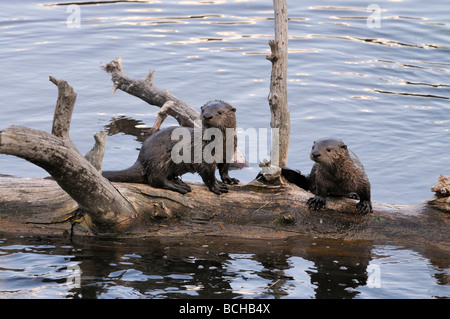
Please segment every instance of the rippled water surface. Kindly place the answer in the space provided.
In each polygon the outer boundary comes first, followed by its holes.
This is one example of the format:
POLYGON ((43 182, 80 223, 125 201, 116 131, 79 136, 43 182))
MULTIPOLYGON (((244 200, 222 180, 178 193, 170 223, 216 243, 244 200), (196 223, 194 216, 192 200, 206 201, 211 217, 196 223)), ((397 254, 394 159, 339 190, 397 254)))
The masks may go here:
MULTIPOLYGON (((14 124, 50 131, 57 92, 55 86, 47 80, 49 75, 68 81, 78 94, 71 127, 71 137, 82 153, 93 146, 93 133, 106 129, 109 134, 103 168, 109 170, 126 168, 135 161, 142 141, 141 128, 153 125, 157 108, 121 91, 111 94, 111 79, 99 66, 121 55, 125 73, 140 79, 152 69, 156 71, 154 81, 158 87, 169 90, 195 108, 212 99, 225 99, 237 108, 238 126, 243 129, 269 127, 270 115, 267 99, 271 66, 266 59, 274 30, 272 1, 108 1, 71 3, 31 0, 0 2, 0 130, 14 124)), ((377 1, 380 13, 366 11, 372 1, 288 1, 289 28, 288 102, 291 114, 290 166, 306 172, 313 166, 308 154, 313 140, 326 136, 341 137, 363 162, 371 182, 374 201, 401 204, 418 204, 432 197, 430 190, 440 174, 450 175, 450 80, 450 4, 441 0, 377 1)), ((283 242, 197 240, 181 242, 63 242, 23 238, 4 238, 0 248, 0 297, 125 298, 214 297, 370 298, 448 297, 449 254, 419 244, 331 242, 302 239, 283 242), (381 271, 381 287, 368 288, 368 275, 381 271), (67 283, 67 278, 82 273, 79 289, 67 283)), ((20 159, 0 154, 0 173, 23 176, 46 176, 47 172, 20 159)), ((249 181, 259 172, 257 161, 249 168, 231 173, 242 181, 249 181)), ((175 124, 174 119, 167 119, 165 125, 175 124)))
MULTIPOLYGON (((103 169, 121 169, 134 163, 140 145, 136 125, 153 126, 157 109, 121 91, 111 95, 112 84, 109 75, 98 67, 121 55, 125 72, 136 78, 145 77, 150 69, 155 69, 155 85, 168 90, 197 109, 209 99, 223 99, 237 107, 238 126, 243 129, 269 127, 270 116, 267 98, 271 65, 265 58, 269 51, 268 43, 274 33, 272 1, 133 1, 81 2, 75 7, 63 2, 39 1, 2 2, 0 20, 1 115, 0 130, 12 124, 28 126, 50 131, 57 88, 47 80, 49 75, 66 80, 76 89, 78 97, 71 127, 71 137, 83 153, 92 148, 94 132, 107 128, 110 134, 103 169)), ((426 7, 417 0, 405 1, 378 1, 379 13, 366 11, 370 1, 288 1, 289 35, 288 95, 292 124, 289 166, 308 172, 312 165, 308 154, 313 141, 324 136, 341 137, 363 161, 372 184, 374 201, 402 204, 418 204, 432 197, 430 190, 440 174, 449 175, 450 150, 448 146, 450 131, 450 36, 449 3, 438 0, 427 1, 426 7)), ((0 173, 24 176, 46 176, 44 171, 22 160, 0 155, 0 173)), ((258 172, 259 157, 249 168, 235 173, 241 181, 250 181, 258 172)), ((167 124, 177 123, 172 119, 167 124)))
POLYGON ((0 298, 309 298, 450 298, 449 280, 450 276, 449 255, 435 248, 428 246, 393 243, 353 242, 349 241, 296 238, 283 241, 237 240, 230 238, 192 238, 182 239, 115 241, 77 239, 73 241, 37 238, 2 238, 0 245, 0 298))

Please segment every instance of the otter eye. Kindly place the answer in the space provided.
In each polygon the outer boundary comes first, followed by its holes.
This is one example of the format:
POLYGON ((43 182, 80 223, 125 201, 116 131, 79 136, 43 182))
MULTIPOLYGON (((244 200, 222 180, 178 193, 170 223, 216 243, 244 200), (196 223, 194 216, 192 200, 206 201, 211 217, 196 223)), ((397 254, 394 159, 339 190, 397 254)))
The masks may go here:
POLYGON ((331 152, 331 149, 329 148, 325 149, 328 151, 326 152, 331 152))
POLYGON ((223 112, 222 111, 218 111, 218 113, 220 116, 223 112))

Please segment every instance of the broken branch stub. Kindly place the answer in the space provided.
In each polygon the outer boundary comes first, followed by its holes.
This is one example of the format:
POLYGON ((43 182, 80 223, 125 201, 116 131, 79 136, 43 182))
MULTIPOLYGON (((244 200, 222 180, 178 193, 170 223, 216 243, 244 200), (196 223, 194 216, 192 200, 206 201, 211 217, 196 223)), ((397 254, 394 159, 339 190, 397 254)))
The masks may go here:
POLYGON ((77 96, 73 89, 66 81, 57 79, 51 76, 48 79, 58 87, 58 96, 54 114, 53 122, 52 127, 52 134, 57 137, 65 141, 71 145, 71 148, 79 152, 77 148, 70 138, 70 127, 73 111, 77 96))

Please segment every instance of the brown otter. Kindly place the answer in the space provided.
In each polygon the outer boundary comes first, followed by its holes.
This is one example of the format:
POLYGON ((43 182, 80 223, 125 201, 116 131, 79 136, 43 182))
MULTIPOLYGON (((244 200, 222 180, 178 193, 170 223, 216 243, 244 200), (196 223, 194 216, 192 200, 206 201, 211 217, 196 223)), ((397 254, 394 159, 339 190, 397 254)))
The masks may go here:
MULTIPOLYGON (((190 159, 182 161, 173 160, 173 147, 184 140, 173 132, 181 127, 169 127, 150 136, 143 144, 135 164, 126 170, 118 171, 108 171, 101 173, 111 181, 126 182, 147 183, 154 187, 168 189, 184 194, 191 191, 190 187, 179 178, 184 173, 198 173, 204 182, 211 191, 217 194, 228 192, 227 184, 238 184, 238 180, 228 175, 229 165, 225 159, 233 157, 226 153, 227 145, 226 141, 227 135, 227 129, 231 129, 234 136, 231 147, 232 151, 236 150, 237 142, 235 132, 236 125, 235 108, 225 102, 216 100, 206 103, 201 109, 202 129, 183 128, 184 132, 190 134, 190 140, 184 141, 189 143, 189 150, 194 149, 197 142, 194 140, 199 132, 201 134, 202 152, 209 143, 202 138, 206 129, 211 128, 219 129, 223 138, 223 156, 217 161, 205 161, 205 159, 195 160, 195 150, 191 152, 190 159), (223 182, 218 181, 215 176, 216 166, 223 182), (179 139, 173 139, 175 135, 179 139)), ((182 156, 179 151, 175 156, 182 156)), ((180 150, 185 151, 185 147, 180 150)))
POLYGON ((349 150, 342 140, 333 138, 325 138, 314 142, 310 155, 310 157, 315 163, 312 168, 309 176, 305 177, 299 171, 295 171, 285 167, 282 168, 282 175, 289 181, 294 183, 303 188, 311 191, 316 196, 308 200, 309 207, 317 209, 325 207, 326 200, 326 196, 348 196, 361 200, 356 206, 358 214, 366 214, 372 212, 370 189, 370 183, 363 166, 359 159, 353 152, 349 150))

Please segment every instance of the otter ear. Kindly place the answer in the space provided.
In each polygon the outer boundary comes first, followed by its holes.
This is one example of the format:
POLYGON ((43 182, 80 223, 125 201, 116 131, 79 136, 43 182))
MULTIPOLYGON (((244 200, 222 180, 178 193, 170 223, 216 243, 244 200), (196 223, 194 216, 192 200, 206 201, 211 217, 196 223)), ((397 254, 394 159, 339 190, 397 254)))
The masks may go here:
POLYGON ((236 108, 232 107, 231 110, 232 112, 236 112, 236 108))
POLYGON ((343 144, 341 144, 340 147, 344 149, 347 149, 347 145, 343 144))

